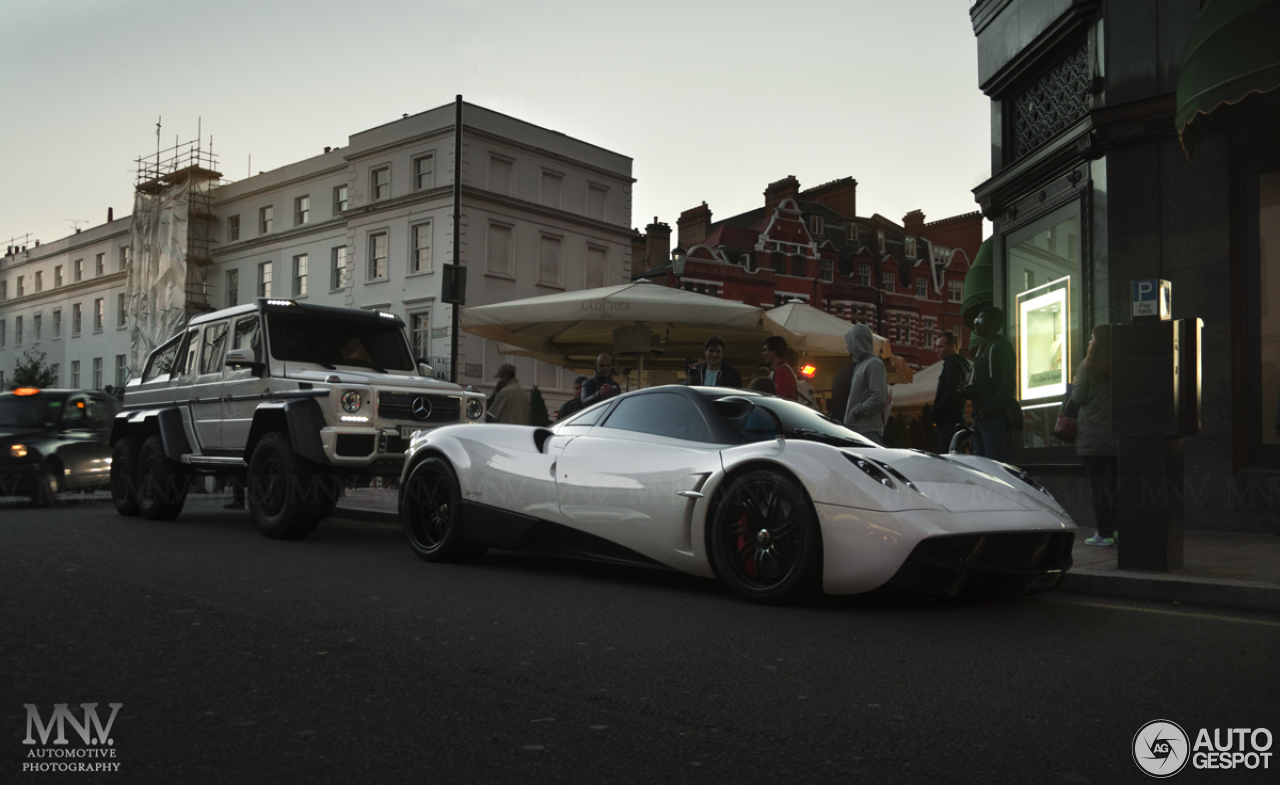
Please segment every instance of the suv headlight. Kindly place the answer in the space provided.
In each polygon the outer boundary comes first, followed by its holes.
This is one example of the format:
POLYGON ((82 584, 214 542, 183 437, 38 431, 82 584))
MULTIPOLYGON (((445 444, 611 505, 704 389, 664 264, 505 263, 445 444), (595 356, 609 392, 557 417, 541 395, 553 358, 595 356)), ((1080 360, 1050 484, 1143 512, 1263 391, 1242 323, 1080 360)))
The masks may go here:
POLYGON ((340 400, 343 410, 349 413, 354 413, 359 411, 362 405, 362 398, 360 392, 353 390, 347 390, 342 395, 340 400))
POLYGON ((483 414, 484 408, 483 400, 476 398, 470 398, 466 404, 466 414, 469 420, 479 420, 483 414))

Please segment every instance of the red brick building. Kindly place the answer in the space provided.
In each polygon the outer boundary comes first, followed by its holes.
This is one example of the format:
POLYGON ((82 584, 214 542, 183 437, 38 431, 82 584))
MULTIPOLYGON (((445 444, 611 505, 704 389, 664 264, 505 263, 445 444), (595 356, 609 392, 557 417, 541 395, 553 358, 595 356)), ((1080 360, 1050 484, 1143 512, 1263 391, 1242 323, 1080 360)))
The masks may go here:
POLYGON ((683 274, 677 277, 672 268, 669 225, 656 220, 633 239, 633 269, 642 271, 633 277, 769 308, 796 299, 849 321, 865 323, 890 340, 896 353, 916 369, 938 361, 932 345, 937 332, 949 328, 968 340, 960 314, 964 278, 982 242, 982 216, 978 211, 926 224, 922 211, 907 213, 901 225, 877 214, 865 219, 856 215, 856 180, 847 177, 802 192, 796 178, 790 176, 767 186, 763 207, 715 223, 706 202, 680 214, 677 244, 687 254, 683 274))

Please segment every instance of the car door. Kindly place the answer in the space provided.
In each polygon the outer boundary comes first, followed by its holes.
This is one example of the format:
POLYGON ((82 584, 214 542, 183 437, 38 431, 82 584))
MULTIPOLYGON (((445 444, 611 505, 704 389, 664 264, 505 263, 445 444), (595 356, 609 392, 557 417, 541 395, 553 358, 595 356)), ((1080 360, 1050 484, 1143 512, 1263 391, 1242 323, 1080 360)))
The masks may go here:
POLYGON ((184 431, 189 444, 198 452, 202 449, 194 427, 191 400, 194 394, 192 389, 198 368, 200 341, 200 326, 189 328, 179 350, 169 381, 169 397, 182 410, 184 431))
POLYGON ((105 413, 100 404, 96 404, 88 393, 71 395, 63 406, 63 413, 59 424, 61 443, 58 449, 58 457, 64 471, 62 482, 66 487, 81 487, 91 483, 96 469, 101 469, 101 465, 94 462, 100 457, 97 443, 102 442, 105 423, 101 420, 105 413))
POLYGON ((192 423, 201 446, 201 453, 222 448, 222 423, 224 358, 226 354, 229 322, 224 320, 204 324, 200 344, 200 351, 194 372, 189 396, 192 423))
POLYGON ((698 408, 680 393, 652 392, 622 398, 599 425, 565 443, 557 459, 557 492, 564 524, 606 539, 666 564, 692 552, 692 509, 705 479, 721 468, 720 445, 712 442, 710 429, 698 408))
MULTIPOLYGON (((262 374, 266 371, 245 367, 227 367, 224 374, 222 407, 223 427, 222 437, 224 448, 242 450, 246 443, 256 410, 266 386, 262 374)), ((267 360, 262 345, 260 316, 255 313, 236 319, 231 336, 231 349, 252 348, 256 362, 265 364, 267 360)))

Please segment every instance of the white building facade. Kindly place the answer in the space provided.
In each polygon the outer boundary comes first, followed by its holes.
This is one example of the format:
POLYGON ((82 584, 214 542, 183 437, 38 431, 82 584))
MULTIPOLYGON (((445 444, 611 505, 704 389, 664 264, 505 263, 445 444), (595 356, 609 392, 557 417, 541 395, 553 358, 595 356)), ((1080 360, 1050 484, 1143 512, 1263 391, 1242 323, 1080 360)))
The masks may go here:
MULTIPOLYGON (((467 305, 483 305, 562 291, 627 283, 631 273, 631 158, 474 105, 464 105, 461 157, 462 204, 458 248, 453 248, 454 103, 350 136, 347 146, 212 190, 211 260, 200 268, 204 283, 188 302, 192 308, 222 308, 263 296, 390 311, 404 317, 416 353, 446 376, 450 365, 451 306, 441 302, 443 264, 456 261, 467 268, 467 305)), ((120 383, 128 374, 129 340, 125 268, 131 261, 129 217, 2 258, 0 272, 0 370, 8 379, 24 349, 37 348, 59 367, 61 385, 88 387, 120 383), (73 312, 79 313, 79 332, 72 334, 73 312)), ((551 405, 570 396, 575 373, 529 359, 500 355, 492 342, 465 334, 459 338, 458 383, 489 387, 499 364, 514 361, 523 387, 540 386, 551 405)))

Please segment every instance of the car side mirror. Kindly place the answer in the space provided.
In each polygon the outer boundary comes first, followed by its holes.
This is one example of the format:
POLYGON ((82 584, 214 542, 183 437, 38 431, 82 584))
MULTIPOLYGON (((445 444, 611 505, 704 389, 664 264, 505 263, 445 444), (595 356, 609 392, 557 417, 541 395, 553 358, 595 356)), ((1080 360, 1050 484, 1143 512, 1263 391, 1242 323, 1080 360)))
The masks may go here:
POLYGON ((419 360, 418 367, 420 375, 426 377, 431 378, 435 378, 434 369, 428 364, 419 360))
POLYGON ((239 348, 229 350, 226 355, 225 366, 233 368, 239 368, 248 367, 256 377, 261 374, 265 364, 256 360, 255 354, 253 348, 239 348))

